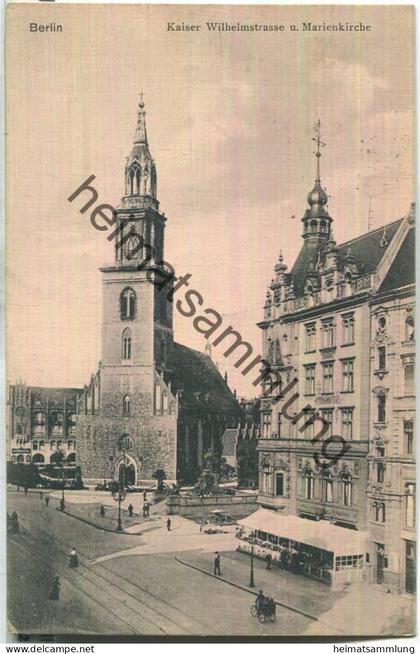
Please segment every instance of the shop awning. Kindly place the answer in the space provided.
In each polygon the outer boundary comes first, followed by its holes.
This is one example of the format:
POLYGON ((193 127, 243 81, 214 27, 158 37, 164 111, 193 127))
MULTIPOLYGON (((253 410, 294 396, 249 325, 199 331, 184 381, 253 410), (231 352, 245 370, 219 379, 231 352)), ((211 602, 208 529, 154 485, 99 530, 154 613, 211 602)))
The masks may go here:
POLYGON ((311 546, 334 553, 336 556, 355 555, 365 554, 366 548, 366 533, 334 525, 325 520, 315 521, 294 516, 281 514, 267 509, 258 509, 255 513, 237 522, 242 526, 249 529, 256 530, 311 546))

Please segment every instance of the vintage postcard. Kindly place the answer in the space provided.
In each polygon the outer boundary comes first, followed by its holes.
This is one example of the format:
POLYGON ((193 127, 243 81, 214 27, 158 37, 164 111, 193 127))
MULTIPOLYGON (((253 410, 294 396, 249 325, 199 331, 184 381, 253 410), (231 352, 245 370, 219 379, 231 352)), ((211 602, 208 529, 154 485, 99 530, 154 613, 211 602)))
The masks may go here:
POLYGON ((7 9, 6 91, 7 95, 7 442, 8 625, 11 634, 91 638, 253 637, 401 637, 415 634, 416 550, 415 401, 415 21, 413 6, 296 6, 59 4, 11 3, 7 9))

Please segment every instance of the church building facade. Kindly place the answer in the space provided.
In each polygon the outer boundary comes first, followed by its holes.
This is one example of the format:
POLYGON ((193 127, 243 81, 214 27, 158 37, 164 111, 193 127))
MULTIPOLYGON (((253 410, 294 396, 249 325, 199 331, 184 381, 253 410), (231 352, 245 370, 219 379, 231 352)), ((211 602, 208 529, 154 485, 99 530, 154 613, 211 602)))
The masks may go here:
POLYGON ((156 165, 150 153, 147 136, 144 103, 141 99, 138 109, 138 118, 133 147, 126 163, 124 179, 125 193, 116 211, 115 261, 113 265, 102 268, 103 294, 102 351, 100 366, 78 401, 77 431, 78 457, 84 480, 98 480, 118 478, 124 472, 126 480, 133 484, 151 480, 157 470, 163 470, 167 480, 190 482, 196 481, 203 466, 204 456, 211 452, 215 469, 219 464, 222 451, 222 438, 225 428, 236 426, 242 410, 208 354, 204 354, 175 342, 173 331, 173 283, 177 278, 170 274, 164 260, 164 238, 166 218, 159 208, 156 165))

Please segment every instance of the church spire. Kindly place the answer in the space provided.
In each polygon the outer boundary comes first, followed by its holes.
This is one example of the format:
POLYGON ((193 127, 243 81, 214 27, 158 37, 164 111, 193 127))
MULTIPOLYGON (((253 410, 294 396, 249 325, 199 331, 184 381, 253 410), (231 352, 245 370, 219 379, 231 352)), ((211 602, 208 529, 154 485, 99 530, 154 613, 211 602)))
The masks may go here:
POLYGON ((138 107, 138 113, 137 124, 134 141, 134 144, 143 144, 148 146, 147 136, 146 123, 145 119, 146 113, 144 106, 143 91, 141 91, 140 96, 138 107))
POLYGON ((149 149, 145 118, 146 114, 143 93, 141 91, 138 107, 137 123, 132 150, 127 160, 125 171, 125 196, 136 196, 139 198, 149 198, 148 202, 157 199, 157 181, 156 166, 149 149))
POLYGON ((319 118, 314 127, 315 135, 312 140, 316 143, 316 151, 314 152, 316 159, 316 174, 315 185, 308 195, 307 200, 309 207, 306 211, 302 220, 304 224, 304 230, 303 237, 306 238, 312 237, 321 238, 328 240, 332 220, 326 209, 328 198, 326 191, 321 187, 320 161, 321 155, 321 148, 326 145, 321 139, 321 124, 319 118))

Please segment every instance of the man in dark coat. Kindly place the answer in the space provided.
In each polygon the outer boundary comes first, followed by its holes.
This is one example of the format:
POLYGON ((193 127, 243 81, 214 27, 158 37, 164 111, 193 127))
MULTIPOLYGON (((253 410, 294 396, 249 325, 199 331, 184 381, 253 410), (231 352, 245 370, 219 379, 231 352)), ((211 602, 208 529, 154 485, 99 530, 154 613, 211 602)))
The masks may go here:
POLYGON ((131 503, 130 503, 128 507, 129 518, 130 517, 134 516, 133 515, 133 507, 131 503))
POLYGON ((272 556, 269 552, 266 556, 266 568, 267 570, 271 570, 272 564, 272 556))
POLYGON ((216 555, 214 561, 214 575, 218 575, 221 576, 220 556, 220 555, 216 550, 215 555, 216 555))

